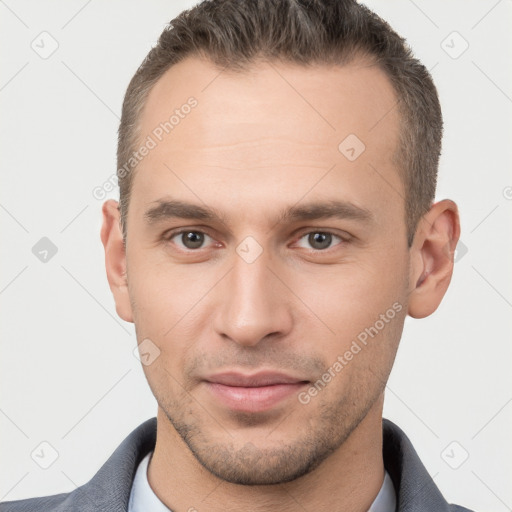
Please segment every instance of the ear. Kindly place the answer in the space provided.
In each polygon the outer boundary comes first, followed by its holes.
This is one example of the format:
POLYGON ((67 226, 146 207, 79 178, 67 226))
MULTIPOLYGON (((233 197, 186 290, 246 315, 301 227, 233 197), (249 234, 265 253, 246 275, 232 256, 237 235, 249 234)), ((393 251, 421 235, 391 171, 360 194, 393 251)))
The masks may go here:
POLYGON ((455 250, 460 234, 460 224, 458 210, 456 204, 450 200, 443 200, 433 205, 430 209, 421 219, 418 225, 410 252, 410 273, 409 277, 412 288, 410 292, 408 304, 408 314, 414 318, 423 318, 433 313, 439 305, 449 285, 453 271, 455 250))
POLYGON ((118 315, 124 320, 128 322, 133 322, 133 315, 129 298, 128 287, 126 272, 126 257, 120 222, 120 214, 117 200, 108 200, 103 204, 102 209, 103 219, 101 231, 101 238, 105 251, 105 261, 107 277, 110 288, 113 294, 118 315))

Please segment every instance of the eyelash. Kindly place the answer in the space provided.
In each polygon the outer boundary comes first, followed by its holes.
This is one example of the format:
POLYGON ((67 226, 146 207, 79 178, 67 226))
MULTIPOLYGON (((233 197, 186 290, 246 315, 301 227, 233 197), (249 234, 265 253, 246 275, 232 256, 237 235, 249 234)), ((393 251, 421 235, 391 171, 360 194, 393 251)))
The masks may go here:
MULTIPOLYGON (((338 243, 325 249, 315 249, 311 248, 310 251, 318 253, 326 253, 335 247, 349 242, 348 237, 346 238, 342 237, 342 236, 327 230, 319 230, 317 229, 304 232, 297 238, 297 242, 301 240, 305 237, 311 234, 315 233, 319 233, 327 235, 331 235, 333 239, 337 239, 340 241, 338 243)), ((177 231, 172 231, 165 234, 163 238, 167 242, 171 242, 173 238, 174 238, 185 233, 197 233, 205 235, 213 240, 213 237, 204 231, 199 230, 195 229, 181 229, 177 231)), ((199 248, 195 249, 183 248, 185 249, 180 248, 182 251, 191 253, 196 252, 200 252, 204 247, 199 248)))

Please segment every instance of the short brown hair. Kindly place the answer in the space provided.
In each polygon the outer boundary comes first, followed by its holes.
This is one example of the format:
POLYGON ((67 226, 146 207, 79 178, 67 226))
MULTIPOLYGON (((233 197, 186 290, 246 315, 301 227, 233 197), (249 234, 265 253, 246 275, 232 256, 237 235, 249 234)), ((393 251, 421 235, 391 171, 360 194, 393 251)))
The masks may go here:
POLYGON ((434 199, 443 127, 441 110, 436 89, 429 72, 413 55, 408 45, 387 23, 366 7, 353 0, 205 0, 174 18, 160 35, 157 45, 147 55, 130 82, 124 99, 118 139, 118 178, 120 189, 120 208, 123 236, 126 240, 126 218, 134 172, 126 172, 126 165, 139 140, 139 122, 146 99, 153 85, 173 65, 189 56, 204 57, 221 69, 243 72, 259 59, 278 60, 305 66, 320 64, 345 65, 359 56, 368 58, 385 72, 396 92, 398 110, 401 116, 400 141, 394 158, 405 186, 405 208, 408 243, 412 243, 417 224, 422 215, 428 211, 434 199))

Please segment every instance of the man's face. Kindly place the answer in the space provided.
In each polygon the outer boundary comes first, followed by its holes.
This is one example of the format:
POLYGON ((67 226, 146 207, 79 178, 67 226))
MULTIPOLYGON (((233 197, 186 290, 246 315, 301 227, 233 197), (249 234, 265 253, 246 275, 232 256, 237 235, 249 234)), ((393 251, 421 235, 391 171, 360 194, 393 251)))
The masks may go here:
POLYGON ((160 408, 202 465, 223 479, 248 485, 289 481, 313 469, 344 442, 365 417, 380 417, 381 396, 396 353, 406 311, 409 261, 404 213, 404 188, 392 158, 398 143, 399 120, 391 85, 381 70, 361 62, 349 66, 304 68, 276 63, 259 65, 242 74, 221 72, 206 62, 191 57, 172 67, 152 89, 141 119, 141 142, 149 135, 158 143, 137 166, 127 220, 126 264, 130 303, 139 343, 148 338, 161 352, 144 370, 160 408), (178 109, 179 119, 168 134, 156 129, 178 109), (213 211, 218 217, 194 216, 192 206, 213 211), (189 210, 158 206, 170 201, 190 204, 189 210), (319 215, 318 205, 335 207, 330 216, 319 215), (193 108, 181 108, 191 96, 198 102, 193 108))

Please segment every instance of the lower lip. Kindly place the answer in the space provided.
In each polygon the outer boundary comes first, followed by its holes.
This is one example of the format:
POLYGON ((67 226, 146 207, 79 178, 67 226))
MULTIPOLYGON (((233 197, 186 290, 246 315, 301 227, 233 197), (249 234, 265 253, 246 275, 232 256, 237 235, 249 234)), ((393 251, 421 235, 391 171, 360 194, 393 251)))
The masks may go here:
POLYGON ((280 384, 257 387, 238 387, 225 385, 217 383, 206 382, 207 388, 222 404, 230 409, 242 412, 262 412, 271 409, 287 398, 298 393, 302 387, 307 384, 303 382, 286 384, 280 384))

